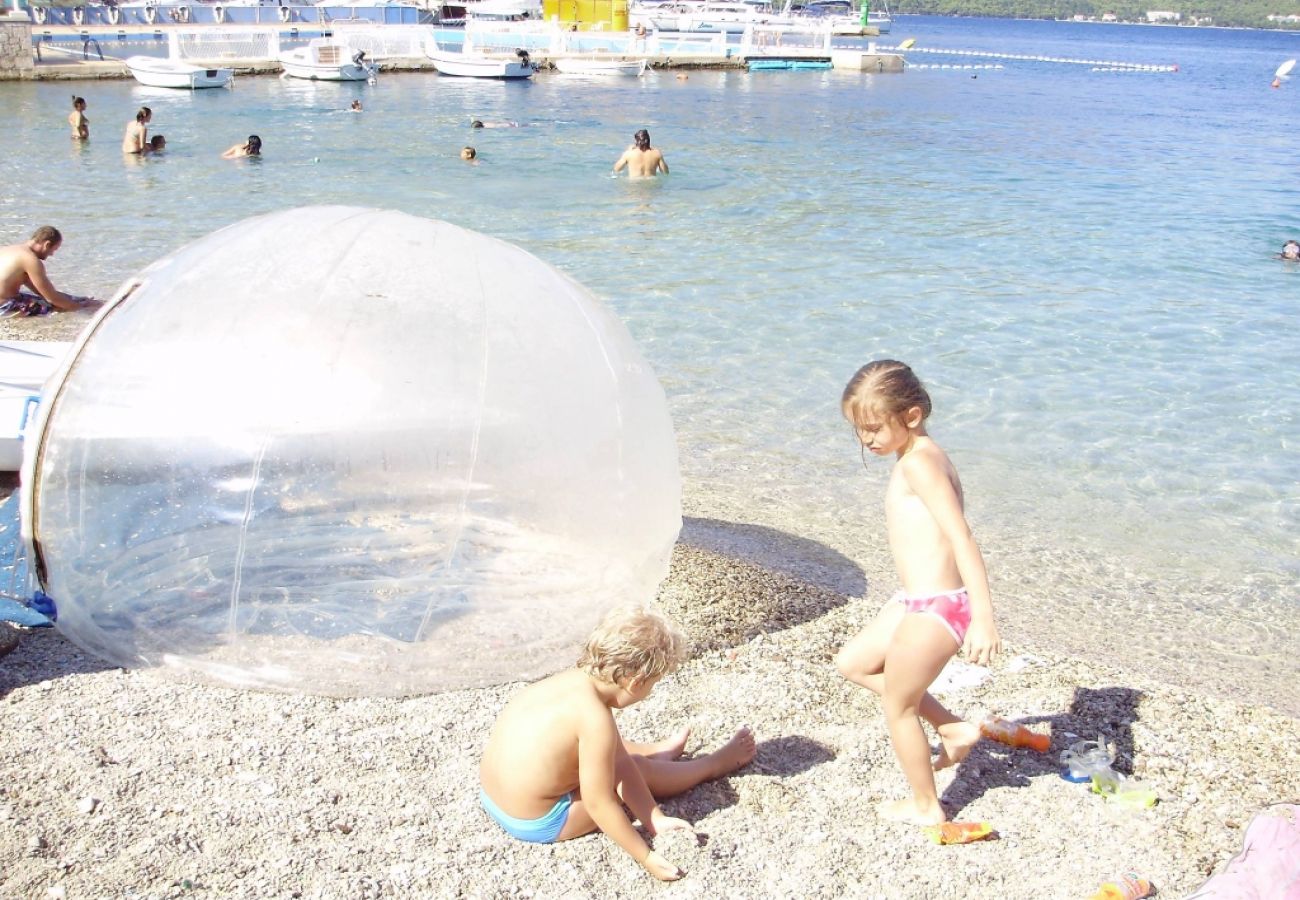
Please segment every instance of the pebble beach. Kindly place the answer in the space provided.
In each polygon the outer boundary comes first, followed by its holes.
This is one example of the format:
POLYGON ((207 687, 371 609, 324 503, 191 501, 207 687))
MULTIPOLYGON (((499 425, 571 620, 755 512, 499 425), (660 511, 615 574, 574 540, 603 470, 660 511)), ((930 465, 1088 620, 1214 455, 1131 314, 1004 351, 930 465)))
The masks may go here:
MULTIPOLYGON (((1249 819, 1274 803, 1297 801, 1297 722, 1286 714, 1154 680, 1136 664, 1129 670, 1064 656, 1004 626, 1004 653, 987 672, 958 664, 941 676, 945 702, 966 716, 1005 715, 1053 738, 1047 754, 982 741, 962 764, 939 775, 938 786, 951 819, 992 823, 995 838, 967 846, 936 846, 917 828, 881 820, 875 807, 905 790, 875 696, 842 680, 831 662, 837 647, 872 618, 884 595, 867 587, 885 578, 796 535, 714 519, 688 494, 688 516, 657 604, 680 624, 693 645, 690 660, 644 702, 617 715, 628 739, 650 741, 690 727, 688 752, 708 752, 747 724, 758 738, 758 755, 748 767, 663 804, 668 813, 692 821, 697 831, 655 837, 653 846, 688 873, 681 882, 661 885, 600 834, 549 847, 509 839, 478 807, 476 763, 495 716, 519 684, 404 699, 337 699, 252 692, 176 680, 163 671, 111 669, 51 631, 0 626, 16 645, 0 662, 0 703, 5 728, 0 761, 0 896, 33 898, 730 897, 1086 897, 1118 872, 1139 871, 1167 897, 1187 896, 1238 851, 1249 819), (1154 808, 1125 808, 1060 777, 1059 752, 1075 741, 1101 737, 1115 745, 1118 770, 1144 779, 1160 796, 1154 808), (861 584, 865 598, 830 588, 861 584)), ((54 337, 78 326, 76 316, 36 323, 54 337)))

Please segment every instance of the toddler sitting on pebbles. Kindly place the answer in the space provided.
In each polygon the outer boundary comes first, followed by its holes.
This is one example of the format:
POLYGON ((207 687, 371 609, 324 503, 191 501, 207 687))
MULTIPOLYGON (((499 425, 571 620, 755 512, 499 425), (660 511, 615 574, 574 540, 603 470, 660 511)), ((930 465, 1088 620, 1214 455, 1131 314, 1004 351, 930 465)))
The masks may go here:
POLYGON ((667 882, 682 877, 681 870, 648 846, 626 816, 624 803, 652 836, 669 829, 691 829, 690 823, 666 815, 656 802, 736 770, 753 760, 757 746, 748 728, 742 728, 719 750, 699 757, 682 758, 688 731, 648 746, 622 740, 610 711, 644 700, 663 676, 675 670, 684 659, 685 640, 662 616, 641 607, 624 607, 609 613, 591 635, 577 667, 549 677, 520 691, 498 716, 479 768, 483 808, 511 835, 525 841, 551 843, 602 830, 654 876, 667 882))

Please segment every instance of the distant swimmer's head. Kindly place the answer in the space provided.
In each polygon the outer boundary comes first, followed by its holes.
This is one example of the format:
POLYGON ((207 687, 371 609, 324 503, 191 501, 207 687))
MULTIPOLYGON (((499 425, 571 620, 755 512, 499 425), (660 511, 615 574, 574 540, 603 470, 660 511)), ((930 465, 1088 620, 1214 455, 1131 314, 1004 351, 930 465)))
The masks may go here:
POLYGON ((245 146, 245 151, 247 155, 253 156, 260 155, 260 151, 262 146, 262 142, 259 136, 255 135, 250 135, 245 146))
POLYGON ((143 124, 149 122, 152 117, 152 112, 150 108, 146 106, 139 109, 135 117, 137 122, 143 124))
POLYGON ((63 237, 60 231, 53 226, 45 225, 37 228, 32 234, 30 240, 30 248, 37 257, 42 260, 48 259, 61 245, 63 237))
POLYGON ((86 102, 84 98, 74 95, 72 99, 72 104, 75 111, 84 111, 86 108, 86 102))
POLYGON ((363 107, 360 100, 353 100, 350 107, 351 110, 357 112, 363 111, 363 107))
POLYGON ((1281 254, 1283 258, 1292 259, 1300 259, 1300 243, 1295 240, 1288 240, 1284 246, 1281 254))
POLYGON ((932 407, 930 396, 922 383, 910 367, 900 361, 885 359, 871 362, 859 369, 849 381, 842 394, 842 411, 845 417, 854 427, 865 447, 871 442, 874 432, 892 424, 902 424, 910 429, 919 427, 931 413, 932 407))
POLYGON ((475 148, 467 146, 461 150, 460 157, 464 160, 475 160, 477 155, 475 148))
POLYGON ((645 151, 650 149, 650 138, 647 129, 641 129, 634 133, 634 143, 638 150, 645 151))
POLYGON ((166 149, 166 140, 164 136, 160 134, 152 136, 149 142, 149 144, 151 151, 156 152, 166 149))
POLYGON ((472 119, 470 127, 474 129, 480 129, 485 127, 483 121, 476 119, 472 119))

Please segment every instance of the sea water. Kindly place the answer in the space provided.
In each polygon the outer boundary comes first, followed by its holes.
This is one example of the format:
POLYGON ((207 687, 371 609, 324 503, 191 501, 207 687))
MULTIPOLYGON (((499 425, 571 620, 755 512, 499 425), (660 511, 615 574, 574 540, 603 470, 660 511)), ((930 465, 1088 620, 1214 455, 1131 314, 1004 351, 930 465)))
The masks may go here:
POLYGON ((837 398, 856 366, 883 355, 912 363, 934 394, 933 433, 958 465, 1007 636, 1102 659, 1137 661, 1157 672, 1297 710, 1282 684, 1295 682, 1300 637, 1300 494, 1297 483, 1300 268, 1272 257, 1300 228, 1294 152, 1300 81, 1269 89, 1274 68, 1300 53, 1300 35, 1232 30, 899 17, 891 39, 917 38, 918 46, 1180 67, 1177 73, 1092 71, 1093 65, 924 54, 918 64, 1003 62, 1003 70, 919 69, 895 76, 832 72, 656 71, 637 81, 541 74, 528 84, 461 80, 430 73, 383 74, 375 86, 240 76, 233 91, 172 92, 121 81, 0 84, 0 238, 13 242, 47 221, 67 236, 49 271, 63 289, 107 295, 129 274, 183 243, 252 214, 308 203, 365 204, 440 218, 519 243, 595 290, 624 320, 657 370, 670 398, 691 515, 767 526, 826 546, 843 566, 827 580, 877 603, 891 591, 881 509, 888 461, 862 460, 837 398), (672 176, 642 183, 609 177, 609 167, 641 126, 666 155, 672 176), (150 105, 169 149, 156 159, 122 159, 120 135, 138 105, 150 105), (65 120, 72 91, 87 98, 92 141, 72 143, 65 120), (220 151, 256 132, 265 142, 262 159, 222 161, 220 151), (470 130, 470 117, 521 126, 470 130), (479 150, 476 165, 458 159, 464 145, 479 150))

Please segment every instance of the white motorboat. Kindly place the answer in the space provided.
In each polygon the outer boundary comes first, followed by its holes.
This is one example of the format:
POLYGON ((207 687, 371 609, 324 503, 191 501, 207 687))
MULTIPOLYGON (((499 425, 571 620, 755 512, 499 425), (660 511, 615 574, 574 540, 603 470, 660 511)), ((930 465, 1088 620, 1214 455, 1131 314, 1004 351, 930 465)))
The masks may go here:
POLYGON ((311 80, 334 81, 366 81, 374 78, 377 72, 376 67, 366 60, 364 51, 350 52, 350 48, 329 38, 317 38, 310 41, 308 45, 281 54, 278 58, 286 76, 311 80))
POLYGON ((232 85, 234 70, 230 68, 204 68, 176 60, 144 56, 133 56, 125 59, 124 63, 136 80, 141 84, 153 87, 184 89, 196 89, 228 87, 232 85))
POLYGON ((552 59, 552 64, 560 73, 590 76, 606 76, 639 77, 646 71, 648 61, 644 59, 635 60, 560 57, 552 59))
MULTIPOLYGON (((738 34, 750 28, 777 29, 794 29, 797 24, 791 16, 775 13, 763 5, 743 2, 677 2, 651 7, 641 14, 653 29, 664 32, 738 34)), ((633 14, 630 20, 643 21, 637 15, 633 14)))
POLYGON ((871 34, 873 29, 880 34, 888 34, 893 23, 887 0, 876 0, 881 6, 879 11, 869 10, 867 20, 864 25, 859 11, 855 11, 851 0, 810 0, 801 6, 797 5, 791 0, 783 10, 784 14, 792 16, 796 21, 805 20, 811 23, 830 27, 834 35, 848 35, 871 34))
POLYGON ((426 47, 426 54, 440 73, 454 76, 499 79, 527 79, 536 72, 536 67, 525 50, 516 50, 513 57, 494 57, 472 49, 468 45, 460 52, 452 52, 433 46, 426 47))

